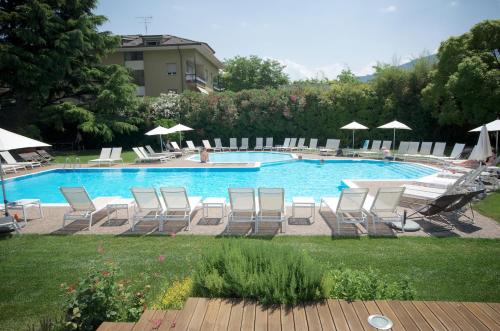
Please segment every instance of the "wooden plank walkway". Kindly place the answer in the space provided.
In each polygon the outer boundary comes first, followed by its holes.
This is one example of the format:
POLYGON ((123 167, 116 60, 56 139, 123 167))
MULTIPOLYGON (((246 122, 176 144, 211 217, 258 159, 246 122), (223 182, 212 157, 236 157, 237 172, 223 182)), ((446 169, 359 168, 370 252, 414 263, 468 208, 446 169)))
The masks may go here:
POLYGON ((388 301, 384 300, 347 302, 343 300, 329 300, 322 302, 301 304, 293 307, 283 306, 262 306, 251 300, 238 300, 195 298, 189 298, 181 311, 146 310, 137 323, 116 323, 104 322, 97 331, 121 330, 126 331, 204 330, 247 330, 264 331, 268 330, 297 331, 316 330, 363 331, 376 330, 367 323, 368 315, 381 314, 388 316, 394 323, 392 330, 442 330, 446 331, 463 330, 500 330, 500 303, 445 302, 431 301, 388 301))

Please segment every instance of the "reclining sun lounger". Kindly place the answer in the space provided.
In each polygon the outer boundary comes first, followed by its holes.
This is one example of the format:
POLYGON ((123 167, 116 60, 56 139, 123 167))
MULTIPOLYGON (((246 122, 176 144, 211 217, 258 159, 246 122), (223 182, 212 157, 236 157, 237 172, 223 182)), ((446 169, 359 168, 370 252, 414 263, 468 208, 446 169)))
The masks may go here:
POLYGON ((255 232, 258 233, 259 225, 260 223, 269 222, 276 222, 280 223, 281 232, 285 232, 286 230, 285 201, 284 203, 284 188, 259 188, 258 190, 259 208, 258 212, 255 232))
POLYGON ((271 151, 273 148, 273 137, 267 137, 266 139, 266 143, 264 147, 263 146, 263 150, 267 150, 271 151))
POLYGON ((241 145, 239 149, 241 151, 247 151, 249 147, 248 142, 249 142, 247 137, 241 139, 241 145))
POLYGON ((16 161, 9 151, 2 151, 4 152, 0 152, 0 156, 4 159, 7 165, 16 166, 18 166, 31 167, 33 170, 35 166, 41 167, 41 163, 39 162, 20 162, 16 161))
POLYGON ((229 150, 232 151, 238 151, 237 140, 237 138, 230 138, 230 145, 229 150))
POLYGON ((132 187, 131 191, 135 201, 134 209, 134 213, 132 219, 132 231, 135 231, 135 227, 138 222, 143 221, 151 221, 159 223, 159 232, 163 231, 164 223, 164 215, 165 211, 160 201, 154 188, 150 188, 132 187))
POLYGON ((188 147, 185 149, 189 152, 196 153, 194 152, 199 152, 200 149, 197 146, 196 148, 194 144, 191 140, 187 140, 189 141, 186 141, 186 143, 188 147))
POLYGON ((378 140, 373 140, 372 143, 371 149, 367 151, 358 151, 358 155, 363 156, 375 156, 380 154, 381 152, 381 147, 382 141, 378 140))
POLYGON ((102 148, 99 156, 97 159, 93 159, 88 161, 88 163, 97 163, 100 167, 101 163, 108 163, 110 162, 111 152, 111 148, 105 147, 107 148, 102 148))
POLYGON ((290 144, 290 142, 291 138, 285 138, 284 141, 283 145, 279 145, 275 146, 275 149, 279 151, 285 150, 289 148, 290 144))
POLYGON ((193 213, 200 202, 202 198, 198 196, 188 196, 184 187, 161 187, 160 190, 163 200, 165 204, 165 210, 164 217, 165 221, 187 221, 187 230, 189 231, 191 228, 191 221, 193 213))
POLYGON ((214 138, 215 144, 215 149, 222 151, 229 151, 229 147, 224 147, 221 142, 221 139, 219 138, 214 138))
POLYGON ((262 137, 258 137, 257 136, 255 145, 254 150, 263 150, 263 139, 262 137))
POLYGON ((309 147, 305 148, 305 150, 312 151, 317 151, 317 147, 318 139, 316 138, 311 138, 309 143, 309 147))
POLYGON ((253 188, 229 188, 228 190, 230 201, 230 211, 228 215, 228 221, 227 232, 230 232, 230 227, 231 223, 242 222, 246 222, 255 223, 256 221, 258 208, 256 204, 255 197, 255 192, 253 188))
MULTIPOLYGON (((403 187, 380 187, 377 192, 374 198, 368 195, 364 203, 363 208, 366 212, 372 215, 374 233, 376 233, 376 223, 385 223, 402 222, 402 214, 397 212, 397 207, 398 207, 405 188, 403 187)), ((402 226, 402 230, 404 233, 404 229, 402 226)))
POLYGON ((340 141, 339 139, 327 139, 327 141, 325 147, 321 148, 320 149, 320 155, 334 155, 337 151, 339 149, 340 141))
POLYGON ((337 223, 337 227, 340 235, 340 223, 351 224, 363 224, 367 229, 367 223, 366 214, 363 209, 364 202, 368 193, 368 188, 346 188, 341 193, 340 197, 325 197, 321 198, 319 213, 320 211, 320 214, 325 207, 332 211, 336 215, 337 223))
POLYGON ((134 147, 132 148, 135 153, 137 157, 135 161, 136 162, 155 162, 160 161, 161 163, 166 162, 170 159, 170 157, 166 155, 151 156, 141 147, 134 147))
POLYGON ((96 213, 104 209, 106 205, 119 198, 120 197, 99 197, 91 200, 87 192, 84 187, 60 187, 61 192, 70 206, 70 211, 66 212, 63 217, 63 227, 65 227, 67 221, 85 220, 89 222, 89 230, 91 229, 93 217, 96 213))
POLYGON ((300 151, 305 149, 307 147, 303 145, 305 144, 305 138, 299 138, 297 145, 295 149, 295 150, 299 150, 300 151))

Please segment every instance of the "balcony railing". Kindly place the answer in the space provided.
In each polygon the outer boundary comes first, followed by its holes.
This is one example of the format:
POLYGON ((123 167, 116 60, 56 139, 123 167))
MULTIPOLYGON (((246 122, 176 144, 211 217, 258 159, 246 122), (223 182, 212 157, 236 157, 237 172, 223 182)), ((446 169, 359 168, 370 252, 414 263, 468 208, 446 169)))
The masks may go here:
POLYGON ((201 77, 196 75, 197 74, 191 74, 187 73, 185 79, 186 77, 186 82, 191 83, 195 83, 203 85, 203 86, 206 85, 206 81, 201 77))

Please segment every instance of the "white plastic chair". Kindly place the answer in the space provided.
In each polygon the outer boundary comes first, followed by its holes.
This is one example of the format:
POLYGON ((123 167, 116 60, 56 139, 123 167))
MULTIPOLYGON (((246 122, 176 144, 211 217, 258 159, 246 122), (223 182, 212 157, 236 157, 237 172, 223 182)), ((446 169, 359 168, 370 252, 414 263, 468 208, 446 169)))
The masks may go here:
POLYGON ((229 150, 232 151, 238 151, 237 140, 237 138, 230 138, 230 143, 229 150))
POLYGON ((239 149, 241 151, 247 151, 249 147, 248 144, 248 137, 247 139, 246 137, 241 139, 241 145, 239 149))
POLYGON ((256 139, 256 143, 254 149, 255 150, 263 150, 263 138, 261 137, 257 137, 256 139))
POLYGON ((374 198, 367 196, 363 209, 372 215, 374 233, 376 233, 376 223, 383 223, 402 222, 402 215, 396 211, 405 189, 404 187, 380 187, 377 192, 374 198))
POLYGON ((135 226, 137 222, 144 221, 157 221, 159 224, 159 231, 163 231, 164 219, 164 215, 165 211, 160 202, 155 189, 153 188, 132 187, 131 190, 133 197, 135 201, 134 208, 134 213, 132 219, 132 231, 135 231, 135 226))
POLYGON ((266 139, 266 143, 264 147, 263 146, 263 150, 270 150, 270 152, 273 148, 273 137, 267 137, 266 139))

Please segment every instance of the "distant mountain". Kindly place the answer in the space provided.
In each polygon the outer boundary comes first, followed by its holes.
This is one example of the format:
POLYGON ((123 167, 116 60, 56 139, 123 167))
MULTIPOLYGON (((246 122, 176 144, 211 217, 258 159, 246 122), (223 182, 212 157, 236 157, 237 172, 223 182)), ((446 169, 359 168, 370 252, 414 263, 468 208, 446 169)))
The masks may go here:
MULTIPOLYGON (((409 69, 413 68, 418 60, 423 59, 419 58, 406 63, 399 65, 398 67, 405 69, 409 69)), ((360 76, 356 77, 361 81, 363 82, 367 82, 371 80, 375 77, 375 73, 370 75, 360 76)), ((437 56, 436 54, 432 54, 424 57, 422 57, 432 63, 436 63, 437 61, 437 56)))

